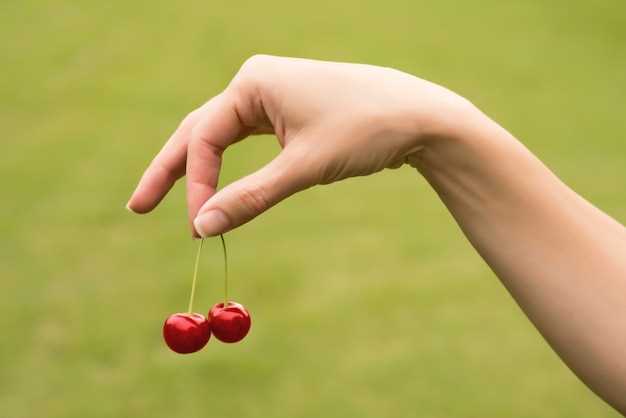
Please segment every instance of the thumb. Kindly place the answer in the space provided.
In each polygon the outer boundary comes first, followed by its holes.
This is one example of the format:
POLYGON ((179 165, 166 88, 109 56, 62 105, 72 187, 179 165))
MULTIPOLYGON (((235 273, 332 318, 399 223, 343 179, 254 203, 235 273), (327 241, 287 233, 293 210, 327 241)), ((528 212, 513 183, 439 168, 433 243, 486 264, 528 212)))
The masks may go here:
POLYGON ((315 171, 308 162, 308 158, 299 158, 295 151, 295 147, 286 147, 275 159, 256 172, 228 185, 208 199, 200 209, 193 223, 197 233, 202 237, 214 236, 231 230, 251 220, 284 199, 315 184, 315 171))

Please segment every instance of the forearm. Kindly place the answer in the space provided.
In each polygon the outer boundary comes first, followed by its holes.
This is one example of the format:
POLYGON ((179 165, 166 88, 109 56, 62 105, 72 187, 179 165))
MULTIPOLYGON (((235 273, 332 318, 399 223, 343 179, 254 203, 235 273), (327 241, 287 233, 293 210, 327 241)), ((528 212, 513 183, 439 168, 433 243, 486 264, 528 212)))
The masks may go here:
POLYGON ((621 225, 594 207, 566 186, 535 157, 506 131, 477 111, 473 112, 449 134, 429 141, 413 162, 437 192, 473 245, 493 270, 541 333, 572 370, 596 392, 623 413, 626 413, 626 229, 621 225))

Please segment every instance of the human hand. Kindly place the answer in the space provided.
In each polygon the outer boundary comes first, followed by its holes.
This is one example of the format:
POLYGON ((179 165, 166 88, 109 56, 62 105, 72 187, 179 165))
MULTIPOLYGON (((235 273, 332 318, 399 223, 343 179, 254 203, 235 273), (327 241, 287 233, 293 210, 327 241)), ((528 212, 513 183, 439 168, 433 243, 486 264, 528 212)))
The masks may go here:
POLYGON ((155 207, 179 178, 186 174, 188 214, 199 236, 210 236, 225 232, 247 222, 290 195, 315 185, 331 183, 348 177, 369 175, 385 168, 396 168, 405 163, 417 164, 420 152, 430 140, 445 137, 467 107, 467 102, 444 88, 396 70, 368 65, 339 63, 267 56, 254 56, 246 61, 227 88, 187 116, 146 170, 128 204, 128 208, 137 213, 147 213, 155 207), (263 168, 225 187, 216 193, 222 154, 228 146, 252 134, 275 134, 282 149, 278 156, 263 168))

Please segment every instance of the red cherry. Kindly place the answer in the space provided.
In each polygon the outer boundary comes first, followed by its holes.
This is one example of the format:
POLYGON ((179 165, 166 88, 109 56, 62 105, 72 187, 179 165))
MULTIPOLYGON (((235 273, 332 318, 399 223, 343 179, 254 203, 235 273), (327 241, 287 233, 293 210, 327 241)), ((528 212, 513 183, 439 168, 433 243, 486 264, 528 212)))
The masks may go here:
POLYGON ((195 313, 177 313, 169 316, 166 320, 163 327, 163 336, 166 343, 170 349, 180 354, 186 354, 198 351, 204 347, 209 340, 211 333, 209 321, 205 316, 195 313))
POLYGON ((225 308, 223 303, 219 303, 213 306, 208 315, 213 335, 219 340, 226 343, 234 343, 243 339, 249 331, 251 326, 251 318, 248 312, 241 304, 230 301, 225 308))

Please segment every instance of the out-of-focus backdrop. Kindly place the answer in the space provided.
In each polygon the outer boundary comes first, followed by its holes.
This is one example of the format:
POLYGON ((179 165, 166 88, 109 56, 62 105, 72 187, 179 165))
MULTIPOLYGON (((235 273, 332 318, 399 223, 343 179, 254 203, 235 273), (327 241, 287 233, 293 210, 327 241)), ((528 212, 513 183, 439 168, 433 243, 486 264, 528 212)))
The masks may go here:
MULTIPOLYGON (((188 237, 182 186, 178 186, 151 216, 133 216, 123 208, 145 166, 186 113, 223 88, 247 56, 261 53, 369 63, 395 67, 439 83, 465 95, 524 142, 573 188, 623 223, 626 219, 626 3, 622 1, 395 1, 152 1, 4 1, 0 5, 0 177, 2 185, 0 211, 0 418, 45 417, 333 417, 617 417, 559 361, 475 252, 425 181, 410 167, 310 190, 286 201, 256 220, 226 236, 230 248, 232 297, 251 309, 254 328, 240 345, 224 345, 212 340, 200 354, 181 357, 170 352, 161 340, 161 324, 168 314, 186 309, 196 243, 188 237)), ((263 166, 279 150, 273 137, 259 137, 236 145, 226 153, 221 185, 263 166)), ((206 244, 195 306, 203 312, 222 297, 222 261, 218 240, 206 244)))

